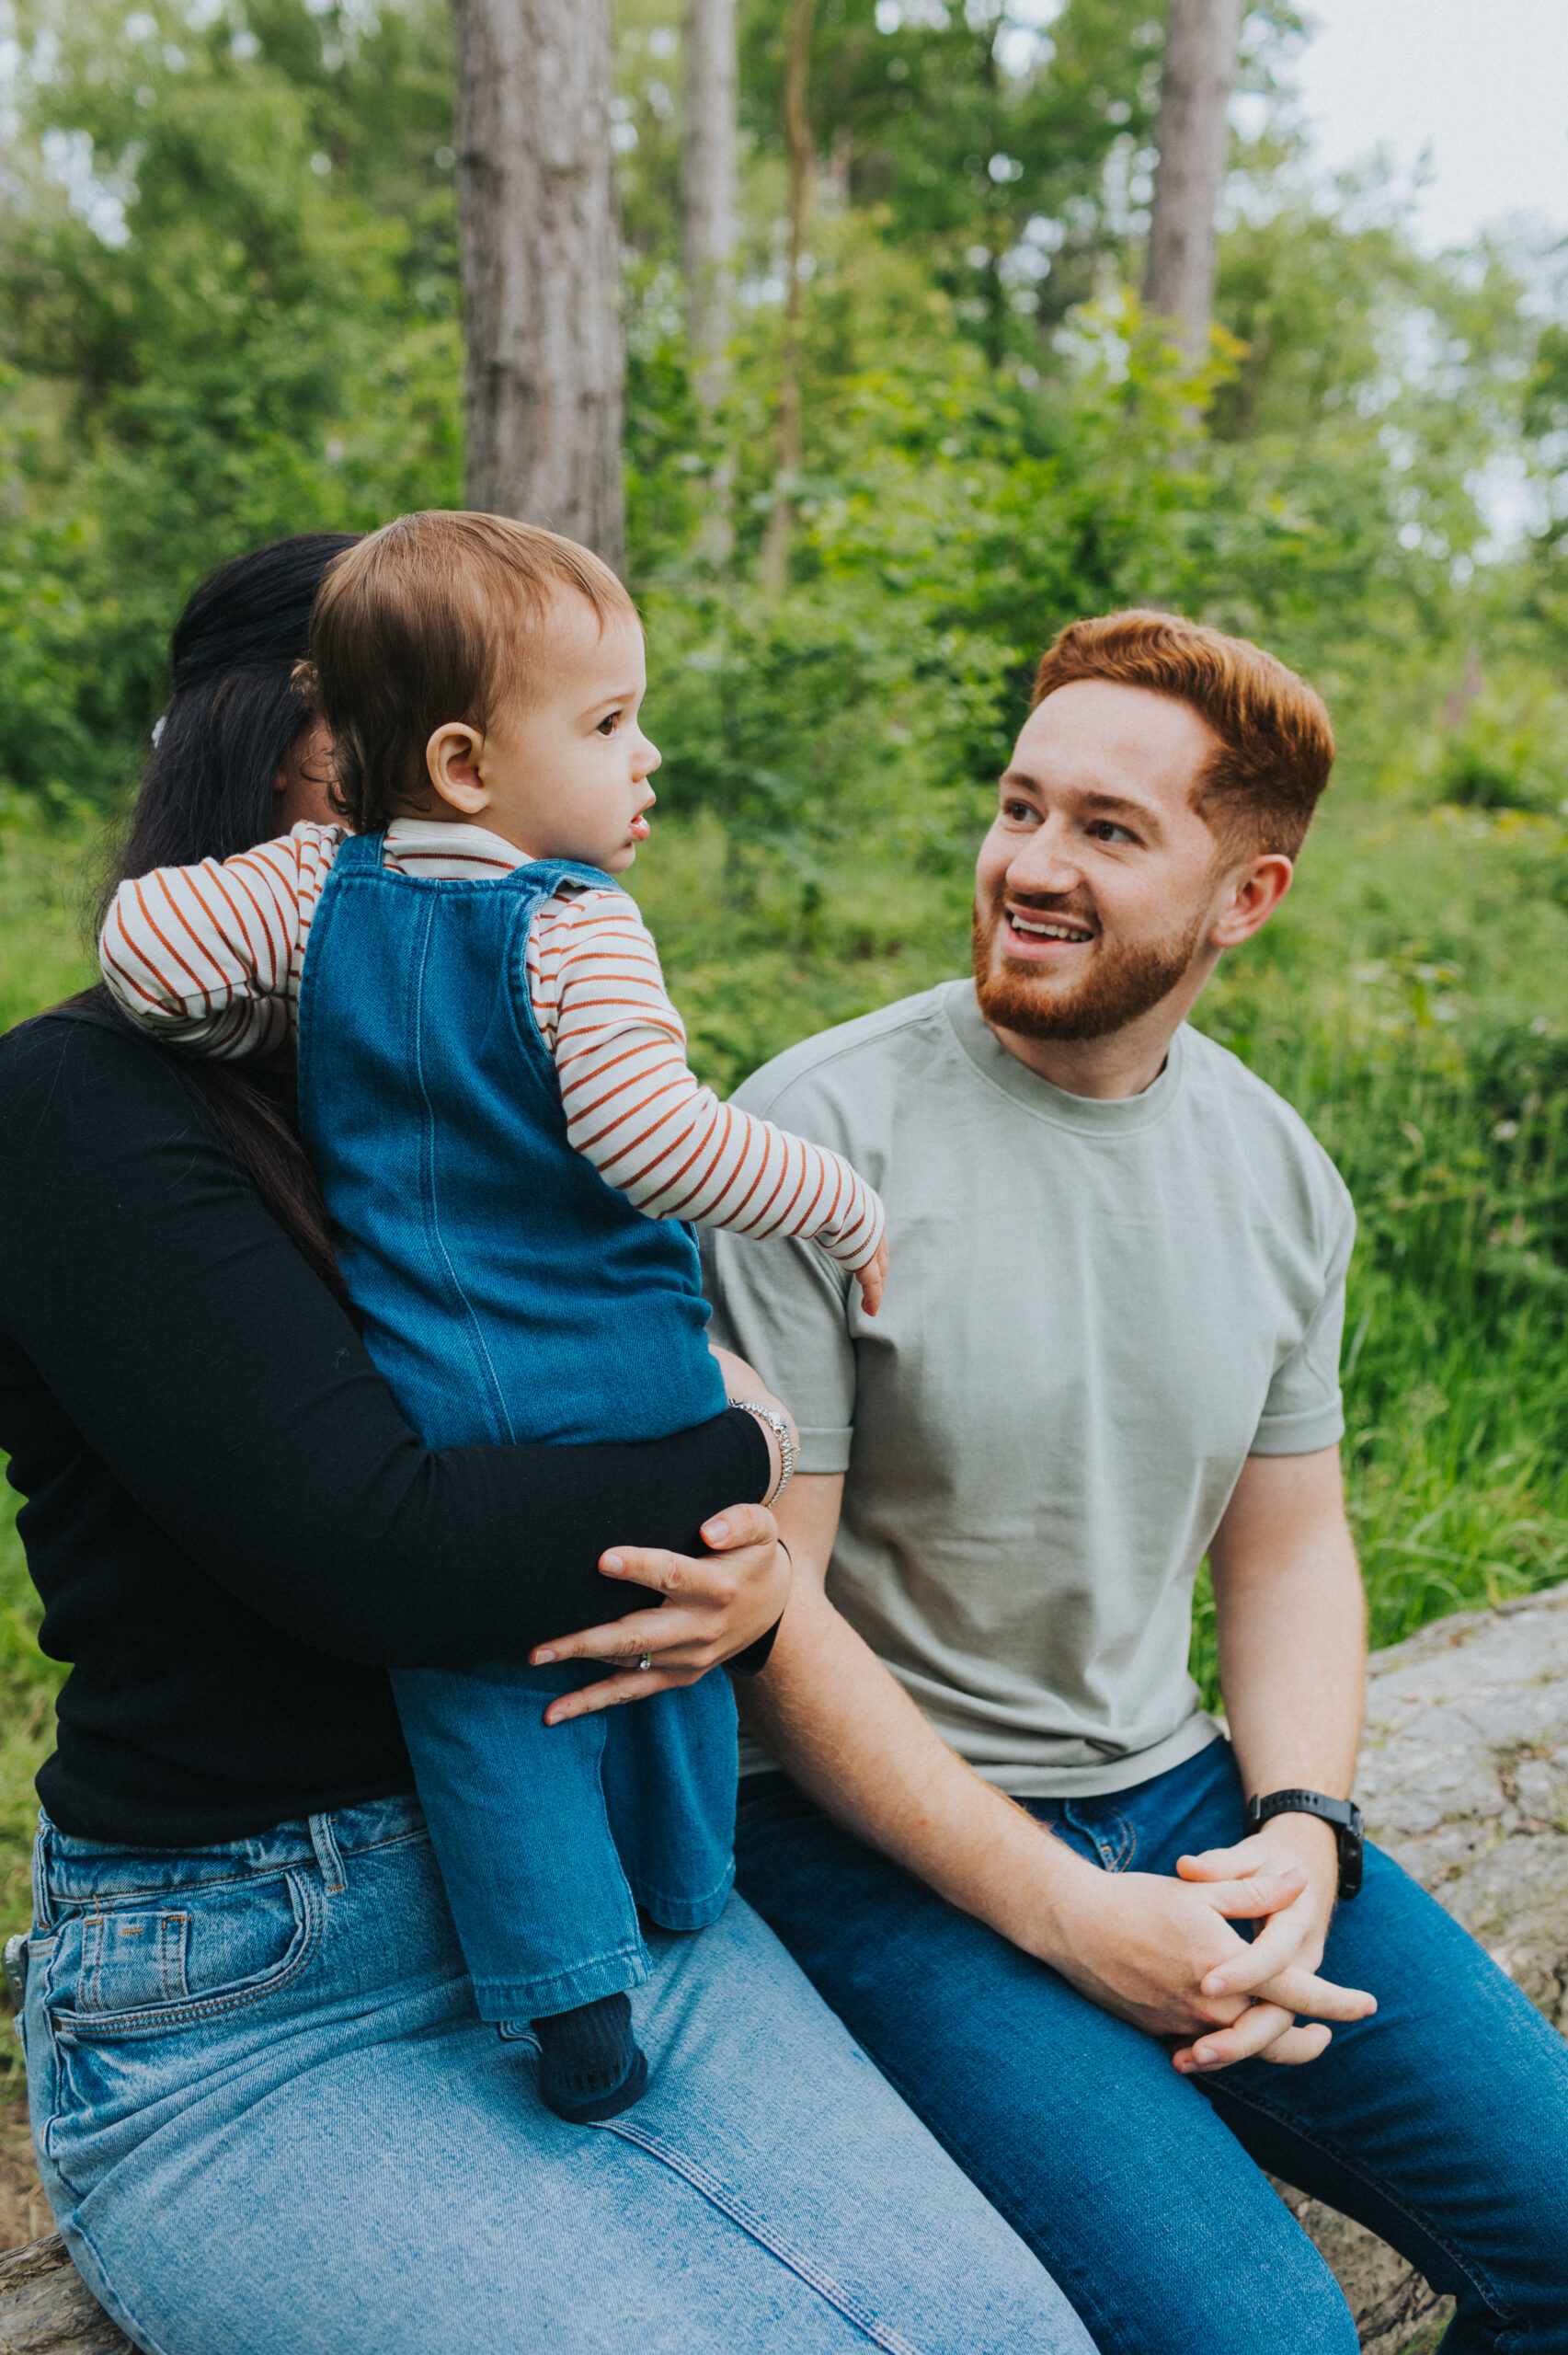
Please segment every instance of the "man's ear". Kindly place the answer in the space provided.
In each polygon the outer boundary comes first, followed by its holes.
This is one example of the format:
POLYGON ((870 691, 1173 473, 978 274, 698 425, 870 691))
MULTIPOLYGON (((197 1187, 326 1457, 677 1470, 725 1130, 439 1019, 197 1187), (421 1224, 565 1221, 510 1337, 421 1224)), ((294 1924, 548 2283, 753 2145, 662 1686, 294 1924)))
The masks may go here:
POLYGON ((1265 854, 1233 875, 1225 907, 1207 933, 1209 944, 1224 949, 1238 945, 1253 936, 1271 916, 1290 887, 1293 877, 1293 862, 1283 854, 1265 854))
POLYGON ((491 795, 480 771, 485 743, 483 733, 469 723, 449 722, 435 729, 426 747, 426 767, 438 798, 466 816, 475 816, 490 805, 491 795))

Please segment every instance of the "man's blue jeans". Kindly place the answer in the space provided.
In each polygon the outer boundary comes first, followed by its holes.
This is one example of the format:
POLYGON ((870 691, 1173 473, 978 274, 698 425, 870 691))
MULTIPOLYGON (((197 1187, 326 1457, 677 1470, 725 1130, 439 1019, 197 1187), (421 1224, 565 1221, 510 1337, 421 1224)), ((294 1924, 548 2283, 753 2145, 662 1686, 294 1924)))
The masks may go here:
MULTIPOLYGON (((780 1774, 743 1781, 737 1881, 874 2059, 1067 2292, 1104 2355, 1355 2355, 1357 2335, 1333 2278, 1261 2174, 1262 2166, 1368 2225, 1459 2301, 1445 2355, 1564 2355, 1568 2348, 1568 2047, 1465 1933, 1388 1857, 1369 1849, 1363 1893, 1336 1912, 1322 1968, 1328 1978, 1377 1994, 1376 2016, 1336 2030, 1324 2056, 1299 2068, 1250 2061, 1200 2082, 1177 2075, 1162 2045, 1102 2011, 1064 1981, 836 1827, 780 1774)), ((1164 1776, 1101 1799, 1030 1801, 1030 1812, 1104 1869, 1173 1873, 1178 1855, 1235 1843, 1242 1833, 1242 1793, 1229 1744, 1219 1741, 1164 1776)))

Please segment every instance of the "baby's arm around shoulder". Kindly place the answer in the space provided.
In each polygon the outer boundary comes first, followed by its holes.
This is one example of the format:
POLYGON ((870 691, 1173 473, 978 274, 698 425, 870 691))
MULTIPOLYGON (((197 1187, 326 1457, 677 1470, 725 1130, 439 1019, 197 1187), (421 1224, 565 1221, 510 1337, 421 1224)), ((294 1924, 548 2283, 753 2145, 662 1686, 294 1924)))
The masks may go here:
POLYGON ((342 837, 341 828, 300 824, 291 834, 221 862, 212 858, 188 867, 164 867, 122 882, 114 895, 98 944, 103 979, 120 1007, 138 1026, 155 1035, 215 1058, 235 1059, 285 1044, 312 915, 342 837))

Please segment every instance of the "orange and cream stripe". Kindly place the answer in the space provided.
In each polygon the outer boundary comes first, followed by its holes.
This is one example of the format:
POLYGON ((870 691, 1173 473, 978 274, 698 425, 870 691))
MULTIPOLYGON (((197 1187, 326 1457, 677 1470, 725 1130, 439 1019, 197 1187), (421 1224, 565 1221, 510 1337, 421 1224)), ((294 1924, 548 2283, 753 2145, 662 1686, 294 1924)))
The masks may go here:
MULTIPOLYGON (((843 1158, 721 1102, 687 1067, 683 1025, 664 987, 656 947, 633 902, 620 891, 567 890, 542 904, 531 925, 525 957, 532 1017, 556 1067, 571 1144, 649 1217, 681 1218, 753 1236, 814 1239, 841 1265, 857 1269, 876 1256, 885 1223, 881 1200, 843 1158)), ((99 941, 100 970, 122 1007, 143 1026, 197 1051, 232 1060, 284 1045, 297 1024, 298 989, 313 918, 343 830, 302 823, 290 835, 228 860, 160 870, 120 885, 99 941)), ((509 873, 521 859, 514 845, 477 827, 404 819, 388 830, 386 864, 435 879, 509 873)))

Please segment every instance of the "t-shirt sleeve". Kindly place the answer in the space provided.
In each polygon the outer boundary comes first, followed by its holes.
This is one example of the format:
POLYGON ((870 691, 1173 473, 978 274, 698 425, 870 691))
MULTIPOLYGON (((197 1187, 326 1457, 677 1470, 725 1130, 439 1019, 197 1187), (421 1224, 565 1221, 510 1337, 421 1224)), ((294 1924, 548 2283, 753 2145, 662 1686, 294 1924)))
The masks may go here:
POLYGON ((1348 1196, 1343 1194, 1325 1263, 1321 1297, 1301 1338, 1276 1369, 1250 1453, 1260 1455, 1306 1454, 1334 1445, 1344 1434, 1345 1419, 1339 1370, 1345 1315, 1346 1273, 1355 1237, 1355 1212, 1348 1196))
POLYGON ((850 1276, 816 1245, 796 1241, 753 1242, 720 1229, 702 1232, 705 1287, 715 1309, 710 1338, 748 1360, 795 1415, 800 1440, 798 1468, 802 1473, 836 1474, 848 1469, 855 1407, 856 1375, 854 1348, 846 1319, 850 1276))

